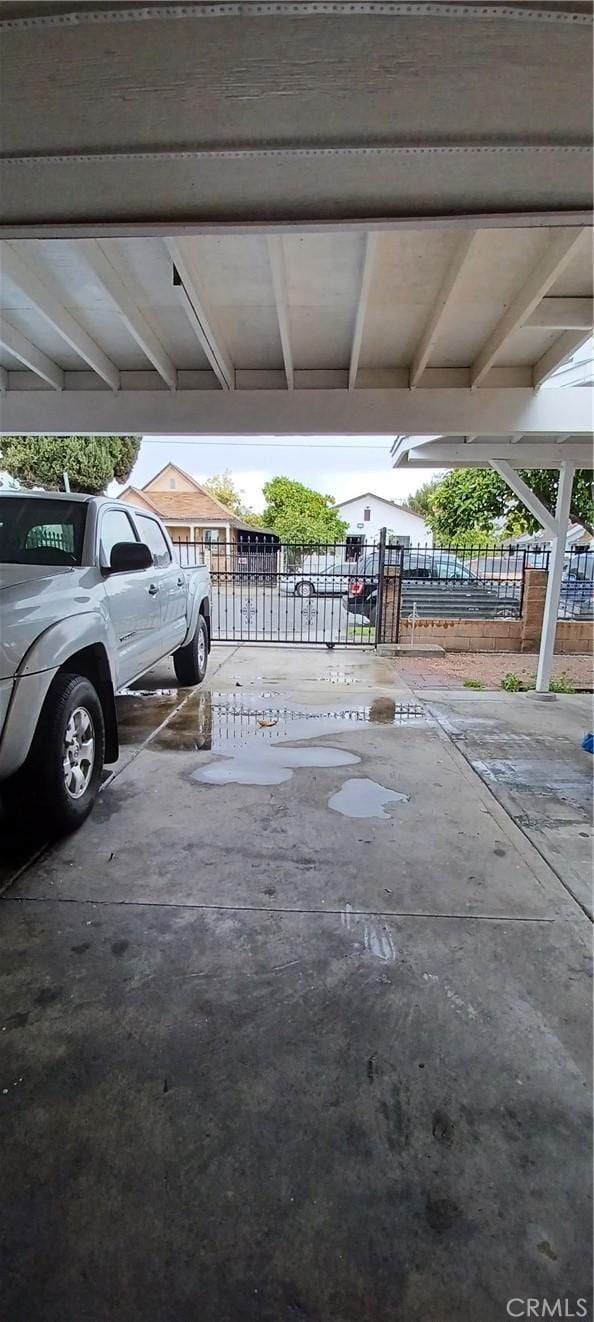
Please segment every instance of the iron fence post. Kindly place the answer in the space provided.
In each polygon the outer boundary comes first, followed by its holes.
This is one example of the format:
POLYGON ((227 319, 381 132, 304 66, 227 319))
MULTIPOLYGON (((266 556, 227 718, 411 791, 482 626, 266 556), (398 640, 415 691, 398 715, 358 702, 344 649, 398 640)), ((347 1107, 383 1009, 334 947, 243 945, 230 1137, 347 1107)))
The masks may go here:
POLYGON ((526 565, 526 550, 524 547, 522 552, 523 558, 521 581, 520 601, 519 608, 519 617, 522 618, 523 610, 525 587, 526 565))
POLYGON ((402 591, 403 568, 404 554, 404 547, 400 547, 399 568, 399 574, 397 600, 396 628, 395 631, 395 643, 399 643, 400 637, 400 625, 401 613, 402 591))
POLYGON ((376 649, 381 642, 383 622, 384 592, 385 553, 387 530, 383 526, 380 531, 376 604, 375 642, 373 643, 376 649))

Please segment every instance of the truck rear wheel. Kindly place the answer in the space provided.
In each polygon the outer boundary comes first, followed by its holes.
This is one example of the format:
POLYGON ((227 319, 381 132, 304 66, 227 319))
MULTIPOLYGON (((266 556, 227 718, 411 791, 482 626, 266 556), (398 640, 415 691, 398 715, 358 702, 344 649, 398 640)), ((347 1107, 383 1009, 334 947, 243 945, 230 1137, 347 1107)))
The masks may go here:
POLYGON ((193 686, 202 682, 206 675, 209 645, 207 624, 204 616, 199 615, 194 636, 190 642, 173 654, 173 659, 176 676, 181 686, 193 686))
POLYGON ((44 704, 31 750, 24 766, 19 774, 21 805, 26 811, 29 798, 41 809, 45 823, 53 835, 65 834, 77 829, 91 812, 99 790, 105 755, 105 728, 102 706, 94 686, 85 676, 60 671, 52 682, 44 704))

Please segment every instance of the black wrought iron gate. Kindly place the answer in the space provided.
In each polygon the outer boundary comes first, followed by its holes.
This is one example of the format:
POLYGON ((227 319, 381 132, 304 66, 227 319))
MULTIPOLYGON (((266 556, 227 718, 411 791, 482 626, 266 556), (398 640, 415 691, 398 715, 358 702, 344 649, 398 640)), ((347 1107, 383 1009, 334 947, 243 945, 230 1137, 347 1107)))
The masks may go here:
MULTIPOLYGON (((207 564, 212 582, 211 605, 212 637, 217 641, 336 646, 373 646, 414 640, 416 620, 517 618, 521 613, 526 567, 545 567, 544 553, 515 548, 471 549, 402 546, 382 529, 376 542, 359 543, 357 539, 310 549, 276 540, 270 533, 261 542, 250 535, 249 539, 223 542, 212 540, 175 543, 181 565, 207 564)), ((591 603, 591 582, 587 584, 591 603)))
POLYGON ((376 637, 375 615, 370 610, 377 591, 379 548, 374 544, 331 543, 310 550, 290 543, 253 542, 243 548, 239 541, 175 542, 181 565, 188 566, 204 563, 210 568, 212 585, 211 600, 212 635, 214 640, 284 644, 325 644, 329 646, 374 646, 376 637))

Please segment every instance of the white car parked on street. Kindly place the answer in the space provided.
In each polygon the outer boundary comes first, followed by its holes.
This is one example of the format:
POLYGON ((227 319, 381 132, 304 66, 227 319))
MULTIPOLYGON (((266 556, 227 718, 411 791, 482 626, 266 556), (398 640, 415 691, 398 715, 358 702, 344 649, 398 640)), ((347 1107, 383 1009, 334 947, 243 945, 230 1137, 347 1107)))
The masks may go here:
POLYGON ((281 575, 280 583, 281 591, 300 597, 325 596, 340 596, 347 591, 349 580, 353 572, 352 562, 338 562, 333 562, 321 569, 315 571, 309 568, 286 577, 281 575))

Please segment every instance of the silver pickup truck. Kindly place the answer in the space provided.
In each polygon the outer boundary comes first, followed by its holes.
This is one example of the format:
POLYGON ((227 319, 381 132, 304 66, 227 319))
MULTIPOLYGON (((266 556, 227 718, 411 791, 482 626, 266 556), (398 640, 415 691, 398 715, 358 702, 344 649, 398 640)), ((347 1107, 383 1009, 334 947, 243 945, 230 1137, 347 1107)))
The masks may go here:
POLYGON ((98 791, 104 762, 116 762, 119 753, 115 693, 172 652, 177 678, 182 685, 194 685, 204 679, 210 647, 210 578, 205 566, 181 569, 166 530, 155 516, 111 499, 72 494, 0 492, 0 791, 5 802, 13 799, 44 814, 53 833, 73 830, 88 816, 98 791))

